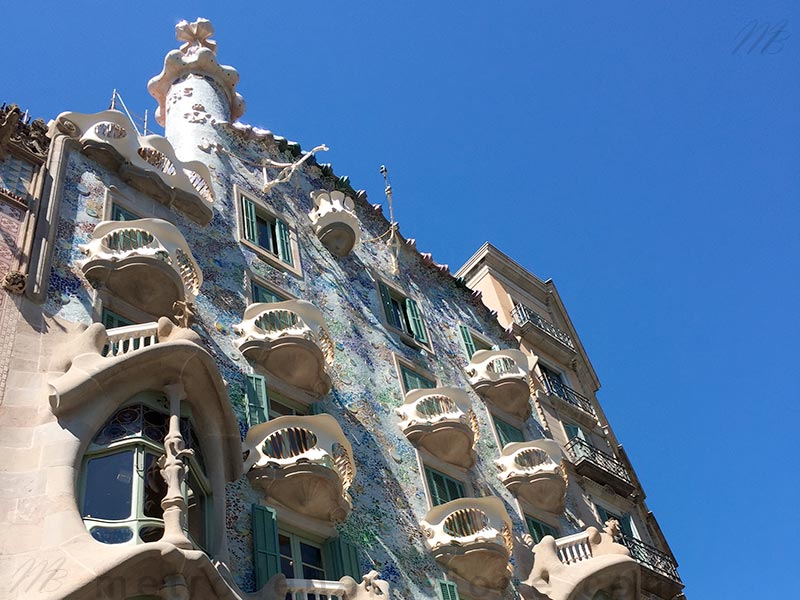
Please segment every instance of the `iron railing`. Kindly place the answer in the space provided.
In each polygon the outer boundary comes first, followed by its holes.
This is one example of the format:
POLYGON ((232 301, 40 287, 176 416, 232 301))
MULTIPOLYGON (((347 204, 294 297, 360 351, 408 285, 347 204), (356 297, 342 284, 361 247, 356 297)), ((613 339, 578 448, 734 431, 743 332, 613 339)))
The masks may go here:
POLYGON ((629 549, 632 558, 643 566, 672 580, 678 583, 682 583, 681 579, 677 571, 677 565, 671 556, 637 539, 624 535, 619 535, 617 541, 625 546, 629 549))
POLYGON ((584 440, 576 437, 571 440, 566 444, 565 448, 576 463, 581 459, 585 459, 627 483, 633 485, 632 479, 624 465, 612 456, 594 447, 584 440))
POLYGON ((539 314, 523 304, 516 304, 512 310, 512 317, 518 325, 523 325, 527 323, 531 323, 570 349, 574 351, 575 347, 573 342, 568 334, 557 327, 552 323, 539 314))
POLYGON ((577 392, 559 380, 552 377, 545 373, 543 373, 541 380, 548 394, 555 395, 595 417, 596 413, 590 400, 577 392))

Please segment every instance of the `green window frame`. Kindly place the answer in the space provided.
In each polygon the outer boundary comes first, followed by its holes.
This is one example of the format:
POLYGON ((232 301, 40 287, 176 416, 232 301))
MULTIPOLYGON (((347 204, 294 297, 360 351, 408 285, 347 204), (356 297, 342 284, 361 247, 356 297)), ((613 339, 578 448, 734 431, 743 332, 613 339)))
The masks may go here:
POLYGON ((141 218, 140 216, 130 211, 115 203, 111 206, 111 221, 128 221, 137 220, 141 218))
POLYGON ((101 321, 105 328, 109 329, 132 325, 136 323, 110 310, 103 308, 101 315, 101 321))
POLYGON ((418 303, 382 282, 378 282, 381 299, 387 323, 393 328, 411 337, 419 343, 427 345, 429 340, 423 316, 418 303))
POLYGON ((270 417, 270 402, 267 390, 265 378, 263 376, 252 374, 247 374, 245 380, 245 385, 248 423, 251 428, 260 423, 266 422, 270 417))
POLYGON ((362 574, 360 564, 360 552, 357 546, 344 540, 340 536, 327 541, 323 547, 323 556, 326 566, 326 572, 332 580, 338 580, 345 576, 349 576, 358 581, 361 579, 362 574))
POLYGON ((267 303, 274 303, 288 300, 286 298, 254 280, 251 280, 251 294, 253 303, 258 303, 262 302, 267 303))
POLYGON ((278 538, 277 517, 276 511, 272 508, 256 504, 252 504, 252 520, 256 589, 260 589, 275 575, 281 572, 280 567, 280 558, 278 538))
POLYGON ((445 474, 426 466, 425 473, 432 505, 437 506, 457 499, 466 497, 464 486, 462 482, 452 478, 445 474))
POLYGON ((463 324, 459 324, 459 328, 461 343, 467 359, 471 360, 473 355, 479 350, 494 350, 499 349, 499 347, 488 343, 480 337, 476 336, 470 328, 463 324))
POLYGON ((294 266, 290 229, 284 221, 262 209, 243 194, 240 194, 240 203, 242 219, 242 232, 245 239, 265 251, 275 256, 282 262, 290 266, 294 266))
POLYGON ((525 520, 527 528, 535 543, 539 543, 547 534, 555 538, 558 538, 558 534, 555 528, 528 515, 525 515, 525 520))
POLYGON ((457 586, 454 582, 450 582, 445 580, 436 580, 434 583, 436 590, 438 600, 460 600, 460 597, 458 593, 457 586))
POLYGON ((431 389, 437 387, 436 381, 430 379, 401 363, 399 366, 403 389, 405 393, 415 389, 431 389))
POLYGON ((509 424, 493 415, 492 417, 500 442, 501 448, 510 443, 521 442, 525 441, 525 437, 522 430, 509 424))

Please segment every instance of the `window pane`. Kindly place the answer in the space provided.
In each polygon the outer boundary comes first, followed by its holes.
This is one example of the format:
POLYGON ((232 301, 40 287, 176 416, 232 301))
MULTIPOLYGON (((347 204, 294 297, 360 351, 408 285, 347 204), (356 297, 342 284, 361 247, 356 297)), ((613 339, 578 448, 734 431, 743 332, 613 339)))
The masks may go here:
POLYGON ((493 418, 500 442, 502 446, 511 443, 524 441, 524 436, 522 431, 499 419, 493 418))
POLYGON ((302 562, 306 565, 322 569, 322 555, 321 548, 317 547, 301 542, 300 541, 301 558, 302 562))
POLYGON ((131 450, 90 459, 86 465, 86 480, 82 515, 89 518, 115 520, 127 519, 131 516, 132 483, 133 471, 134 451, 131 450))
POLYGON ((161 507, 161 501, 164 497, 166 493, 166 483, 161 475, 157 462, 157 456, 150 453, 145 453, 145 471, 143 512, 146 517, 163 518, 163 510, 161 507))
POLYGON ((257 218, 258 245, 268 251, 274 254, 277 254, 277 249, 275 241, 274 228, 274 222, 266 221, 263 217, 259 216, 257 218))
POLYGON ((430 389, 436 387, 436 383, 433 381, 413 371, 406 367, 401 365, 400 369, 405 390, 408 391, 415 389, 430 389))
POLYGON ((204 549, 208 540, 206 540, 207 534, 206 528, 207 518, 207 499, 205 491, 203 490, 192 471, 188 474, 187 488, 188 520, 188 529, 190 537, 204 549))
POLYGON ((137 220, 141 218, 132 212, 123 208, 116 204, 112 204, 111 220, 116 221, 126 221, 137 220))
POLYGON ((258 284, 255 282, 251 282, 253 301, 255 303, 259 302, 272 303, 284 301, 286 299, 267 288, 258 284))
POLYGON ((292 415, 296 412, 291 408, 273 399, 270 403, 270 412, 272 417, 273 412, 275 416, 292 415))
POLYGON ((447 479, 448 501, 451 501, 460 498, 464 496, 463 490, 463 486, 458 482, 452 479, 448 478, 447 479))

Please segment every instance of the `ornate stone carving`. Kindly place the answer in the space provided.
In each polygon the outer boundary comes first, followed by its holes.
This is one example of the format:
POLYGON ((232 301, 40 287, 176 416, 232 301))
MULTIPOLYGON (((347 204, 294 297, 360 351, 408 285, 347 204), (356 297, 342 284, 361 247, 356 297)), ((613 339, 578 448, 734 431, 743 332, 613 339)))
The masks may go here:
POLYGON ((204 18, 199 18, 191 23, 185 20, 180 21, 175 28, 177 40, 187 42, 180 47, 180 51, 186 54, 193 48, 198 47, 206 47, 216 54, 217 48, 217 43, 209 38, 214 34, 214 29, 212 23, 208 20, 204 18))
POLYGON ((49 140, 47 136, 47 127, 43 120, 37 119, 27 123, 17 104, 11 104, 0 108, 0 161, 4 161, 10 144, 14 144, 36 158, 42 159, 46 157, 49 146, 49 140))
POLYGON ((195 323, 195 316, 194 303, 183 301, 176 301, 173 305, 174 315, 175 321, 180 327, 189 328, 195 323))
POLYGON ((9 271, 3 278, 2 286, 7 291, 14 294, 21 294, 24 292, 27 280, 27 275, 19 271, 9 271))
POLYGON ((4 111, 0 120, 0 160, 4 160, 7 153, 7 148, 12 136, 16 133, 21 117, 21 112, 17 104, 10 104, 4 111))

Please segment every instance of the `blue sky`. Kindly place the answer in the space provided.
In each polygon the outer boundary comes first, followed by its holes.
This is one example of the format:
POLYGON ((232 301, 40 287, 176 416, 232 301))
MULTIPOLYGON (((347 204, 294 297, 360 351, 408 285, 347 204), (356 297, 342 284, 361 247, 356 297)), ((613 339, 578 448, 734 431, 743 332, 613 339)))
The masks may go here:
POLYGON ((455 270, 487 239, 542 278, 553 277, 603 384, 598 397, 644 483, 649 501, 678 559, 688 598, 789 598, 798 593, 788 573, 799 533, 794 513, 800 486, 794 453, 799 413, 796 340, 800 335, 798 270, 800 206, 800 23, 790 1, 749 0, 711 3, 685 0, 579 2, 427 3, 312 2, 269 4, 256 8, 229 2, 139 2, 135 8, 116 3, 37 3, 26 8, 19 26, 5 28, 2 97, 48 120, 64 110, 94 112, 105 108, 115 87, 135 113, 156 108, 145 87, 175 44, 173 26, 179 19, 204 16, 214 21, 220 61, 238 68, 248 109, 242 119, 310 147, 325 142, 332 150, 321 157, 377 203, 383 200, 380 164, 389 168, 401 232, 455 270), (770 31, 758 44, 756 36, 739 46, 754 22, 770 31))

